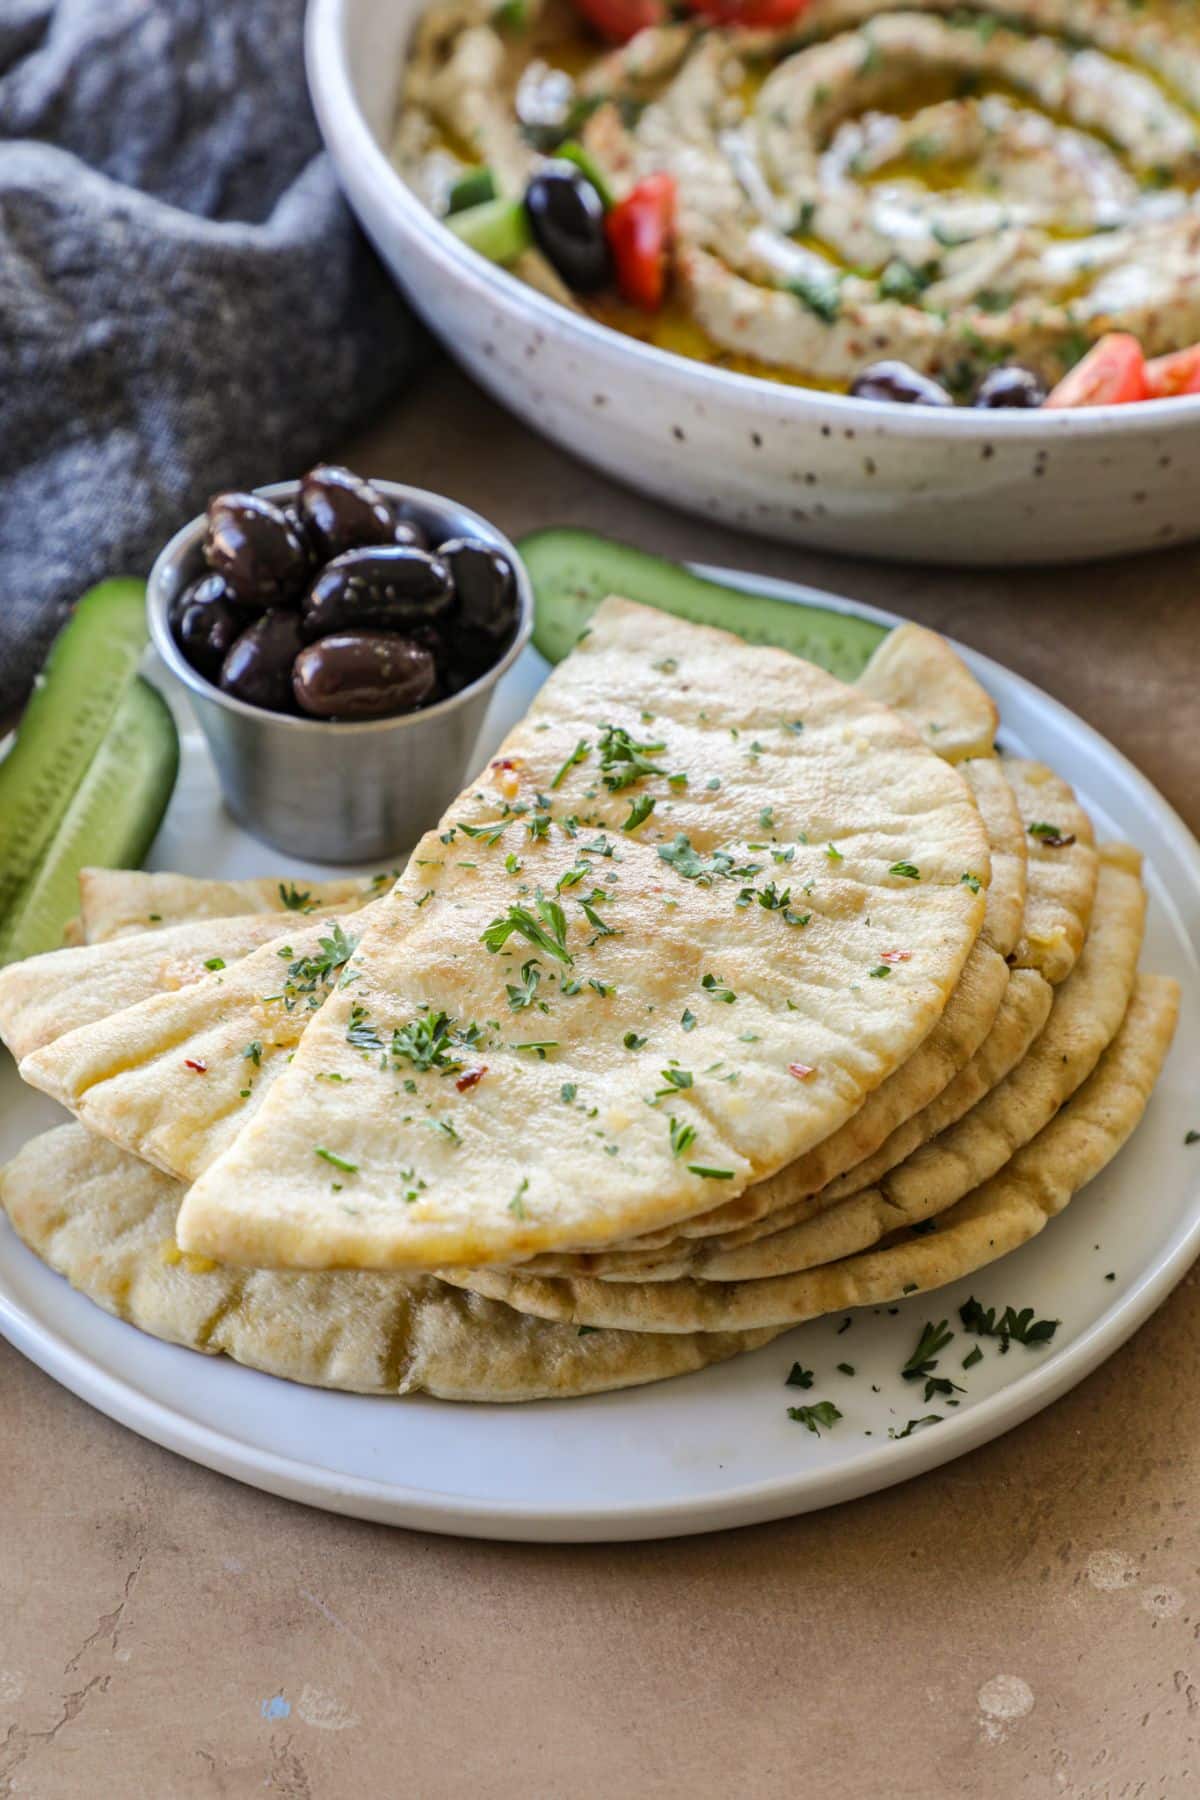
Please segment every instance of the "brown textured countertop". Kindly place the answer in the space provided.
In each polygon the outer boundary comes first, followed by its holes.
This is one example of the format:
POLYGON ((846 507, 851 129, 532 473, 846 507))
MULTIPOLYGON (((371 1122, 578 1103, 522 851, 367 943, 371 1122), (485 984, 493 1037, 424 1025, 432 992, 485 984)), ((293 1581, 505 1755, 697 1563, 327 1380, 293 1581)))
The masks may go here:
MULTIPOLYGON (((909 1484, 840 1509, 742 1532, 643 1546, 542 1549, 422 1537, 324 1515, 265 1496, 171 1456, 91 1411, 0 1343, 0 1797, 204 1800, 264 1793, 293 1800, 668 1796, 1064 1797, 1068 1800, 1156 1800, 1200 1791, 1200 1309, 1193 1275, 1124 1350, 1065 1399, 989 1447, 909 1484)), ((1040 683, 1105 732, 1200 830, 1200 549, 1085 569, 976 573, 854 563, 758 542, 674 515, 617 488, 524 431, 443 368, 347 456, 370 471, 452 491, 517 534, 541 522, 579 523, 658 549, 789 576, 884 604, 972 643, 1040 683)))

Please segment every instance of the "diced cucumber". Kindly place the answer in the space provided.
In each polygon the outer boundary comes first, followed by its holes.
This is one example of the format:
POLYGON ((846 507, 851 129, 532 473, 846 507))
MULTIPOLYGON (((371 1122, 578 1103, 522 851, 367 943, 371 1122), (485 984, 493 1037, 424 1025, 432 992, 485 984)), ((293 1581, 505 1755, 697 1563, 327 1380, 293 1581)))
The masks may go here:
POLYGON ((603 598, 614 594, 655 607, 696 623, 724 628, 752 643, 775 645, 816 664, 844 681, 855 681, 889 628, 821 607, 751 594, 710 582, 669 561, 582 530, 553 528, 530 533, 517 546, 528 568, 536 596, 534 644, 552 664, 561 660, 578 640, 592 612, 603 598))
POLYGON ((524 200, 498 198, 471 207, 447 217, 444 223, 464 242, 491 261, 503 265, 513 262, 533 242, 524 200))
POLYGON ((131 578, 105 581, 84 595, 52 647, 45 669, 20 721, 16 741, 0 765, 0 930, 23 888, 33 877, 132 679, 147 639, 144 584, 131 578))
POLYGON ((16 899, 0 929, 0 965, 60 946, 66 922, 79 910, 78 874, 83 866, 134 867, 141 863, 159 826, 175 783, 179 753, 178 739, 170 709, 158 691, 137 676, 125 687, 107 732, 70 801, 41 864, 16 899))
POLYGON ((554 157, 572 162, 596 191, 605 210, 610 210, 615 203, 615 197, 603 173, 592 156, 582 143, 573 139, 568 139, 555 150, 554 157))
POLYGON ((496 199, 497 193, 494 175, 490 168, 481 165, 465 169, 454 182, 449 191, 447 209, 448 216, 496 199))

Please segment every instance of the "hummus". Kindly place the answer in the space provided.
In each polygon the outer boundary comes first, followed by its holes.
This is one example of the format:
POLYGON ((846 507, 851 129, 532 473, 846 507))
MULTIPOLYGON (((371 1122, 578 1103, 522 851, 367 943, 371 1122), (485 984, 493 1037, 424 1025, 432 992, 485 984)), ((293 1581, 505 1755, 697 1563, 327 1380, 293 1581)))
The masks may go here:
POLYGON ((668 171, 677 187, 671 299, 660 315, 640 315, 607 296, 572 297, 537 251, 524 252, 517 271, 565 302, 665 346, 762 374, 840 389, 878 358, 900 358, 966 398, 990 367, 1016 361, 1055 381, 1106 331, 1132 332, 1151 356, 1200 340, 1200 25, 1194 0, 1007 0, 964 7, 942 0, 820 0, 779 32, 709 26, 698 20, 647 28, 617 51, 604 51, 562 0, 517 25, 469 0, 442 0, 423 17, 408 72, 396 143, 398 164, 436 212, 463 165, 487 164, 501 193, 518 194, 559 137, 579 139, 618 200, 644 175, 668 171))

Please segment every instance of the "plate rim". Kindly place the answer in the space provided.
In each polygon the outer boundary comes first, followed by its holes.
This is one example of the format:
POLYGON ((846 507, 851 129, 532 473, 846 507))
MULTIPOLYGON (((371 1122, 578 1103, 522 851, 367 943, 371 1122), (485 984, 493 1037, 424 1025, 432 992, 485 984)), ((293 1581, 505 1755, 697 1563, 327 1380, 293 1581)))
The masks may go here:
MULTIPOLYGON (((158 1446, 253 1487, 305 1504, 398 1527, 483 1539, 548 1543, 640 1541, 687 1536, 794 1516, 878 1492, 943 1465, 1018 1426, 1067 1392, 1117 1350, 1168 1296, 1200 1253, 1200 1189, 1199 1184, 1165 1251, 1141 1267, 1135 1281, 1069 1344, 932 1432, 880 1443, 845 1465, 738 1483, 717 1493, 624 1505, 618 1500, 586 1507, 528 1500, 482 1499, 345 1473, 270 1451, 232 1432, 218 1430, 156 1399, 129 1377, 115 1374, 67 1340, 59 1326, 32 1313, 0 1278, 0 1332, 20 1353, 86 1403, 158 1446)), ((952 637, 948 639, 985 684, 996 678, 1100 758, 1140 801, 1200 889, 1200 841, 1148 778, 1098 730, 1032 681, 952 637)), ((705 563, 689 563, 694 572, 740 589, 809 603, 892 627, 907 622, 901 614, 806 584, 705 563)), ((2 1227, 23 1254, 33 1257, 4 1219, 2 1227)), ((65 1292, 85 1305, 95 1305, 69 1287, 65 1292)), ((212 1357, 214 1371, 230 1359, 212 1357)))

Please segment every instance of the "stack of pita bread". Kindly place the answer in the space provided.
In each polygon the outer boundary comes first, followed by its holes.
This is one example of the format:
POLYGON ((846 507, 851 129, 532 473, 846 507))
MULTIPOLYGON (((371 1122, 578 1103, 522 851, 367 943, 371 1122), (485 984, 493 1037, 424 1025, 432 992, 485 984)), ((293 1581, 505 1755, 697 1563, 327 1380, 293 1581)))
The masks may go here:
POLYGON ((0 972, 0 1030, 27 1079, 77 1119, 29 1143, 0 1175, 0 1201, 24 1242, 91 1299, 151 1334, 303 1382, 367 1392, 500 1401, 572 1395, 655 1380, 738 1354, 813 1316, 935 1289, 1030 1239, 1112 1158, 1139 1120, 1168 1050, 1178 1005, 1174 982, 1137 972, 1146 902, 1135 849, 1102 844, 1069 786, 1043 765, 995 753, 996 709, 946 643, 912 625, 894 630, 853 688, 792 657, 613 598, 478 779, 416 848, 399 879, 297 884, 88 871, 74 945, 0 972))

